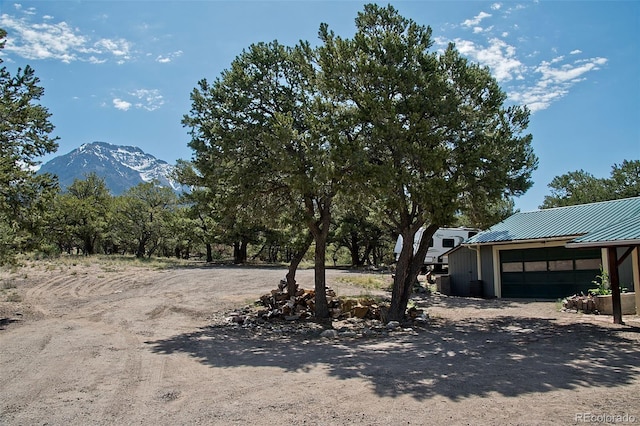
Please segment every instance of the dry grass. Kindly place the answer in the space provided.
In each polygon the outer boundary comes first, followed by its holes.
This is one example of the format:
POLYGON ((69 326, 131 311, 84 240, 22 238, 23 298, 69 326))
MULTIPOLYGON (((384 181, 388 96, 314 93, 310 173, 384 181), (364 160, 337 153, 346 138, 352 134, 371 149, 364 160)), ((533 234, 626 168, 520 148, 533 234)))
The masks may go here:
POLYGON ((360 275, 355 274, 351 276, 337 278, 339 282, 352 285, 363 288, 369 290, 385 290, 389 288, 391 284, 388 278, 384 276, 360 275))

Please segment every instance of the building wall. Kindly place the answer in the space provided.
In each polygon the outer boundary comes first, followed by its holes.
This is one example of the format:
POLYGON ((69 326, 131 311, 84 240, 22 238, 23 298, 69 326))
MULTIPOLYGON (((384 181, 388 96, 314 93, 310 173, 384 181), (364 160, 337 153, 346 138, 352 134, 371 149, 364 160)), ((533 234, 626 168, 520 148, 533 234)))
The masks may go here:
POLYGON ((467 247, 461 246, 454 251, 449 253, 448 257, 449 267, 448 273, 450 277, 450 282, 452 295, 459 296, 471 296, 470 282, 478 279, 476 250, 467 247))
POLYGON ((505 244, 498 244, 485 246, 481 246, 481 270, 480 275, 483 282, 484 292, 485 297, 503 297, 502 290, 500 263, 500 252, 510 250, 535 249, 549 247, 564 247, 566 240, 552 240, 550 241, 533 241, 505 244))
MULTIPOLYGON (((528 243, 526 244, 513 244, 489 246, 461 247, 449 255, 449 273, 451 280, 452 294, 460 296, 470 296, 470 282, 478 279, 482 281, 483 297, 501 297, 500 278, 499 251, 504 250, 540 247, 544 247, 546 243, 528 243), (478 272, 477 247, 480 251, 480 270, 478 272), (494 259, 497 263, 494 268, 494 259)), ((628 257, 619 267, 619 274, 621 287, 625 287, 630 291, 634 291, 633 280, 632 255, 628 257)), ((619 258, 626 252, 627 247, 617 249, 619 258)), ((562 246, 565 242, 553 242, 551 246, 562 246)))
POLYGON ((493 250, 491 246, 480 246, 481 264, 481 271, 479 279, 481 279, 483 284, 483 292, 485 297, 499 297, 499 295, 496 291, 495 286, 494 270, 493 255, 493 250))

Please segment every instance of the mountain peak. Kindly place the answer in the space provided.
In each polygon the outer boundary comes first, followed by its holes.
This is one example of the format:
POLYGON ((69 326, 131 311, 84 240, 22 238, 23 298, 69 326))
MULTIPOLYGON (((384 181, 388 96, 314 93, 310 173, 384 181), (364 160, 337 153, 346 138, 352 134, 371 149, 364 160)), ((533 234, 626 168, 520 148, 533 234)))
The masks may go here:
POLYGON ((169 187, 176 191, 182 190, 181 186, 170 177, 174 167, 137 147, 113 145, 106 142, 95 141, 83 144, 67 154, 56 157, 40 167, 39 173, 49 173, 57 176, 63 190, 73 183, 74 179, 84 179, 89 173, 94 173, 105 180, 106 185, 114 195, 119 195, 131 187, 143 182, 159 181, 160 185, 169 187))

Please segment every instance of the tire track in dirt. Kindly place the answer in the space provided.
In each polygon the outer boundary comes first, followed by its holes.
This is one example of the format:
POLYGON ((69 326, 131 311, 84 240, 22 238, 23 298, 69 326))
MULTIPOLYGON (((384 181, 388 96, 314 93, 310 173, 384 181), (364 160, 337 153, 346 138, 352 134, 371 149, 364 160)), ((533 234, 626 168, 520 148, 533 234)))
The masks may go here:
POLYGON ((83 274, 65 273, 61 275, 55 274, 46 275, 37 280, 36 284, 28 288, 25 293, 26 299, 44 306, 49 305, 53 308, 61 308, 72 302, 75 308, 84 303, 123 292, 132 288, 131 284, 135 271, 127 272, 105 278, 88 272, 83 274))
MULTIPOLYGON (((526 329, 556 330, 550 319, 564 316, 551 306, 542 310, 537 305, 436 297, 426 306, 433 318, 428 334, 390 336, 371 341, 314 339, 302 342, 294 338, 281 340, 208 328, 208 315, 236 308, 275 288, 286 271, 282 268, 216 266, 158 270, 120 265, 115 273, 111 263, 44 270, 36 267, 20 272, 15 281, 27 304, 51 313, 47 316, 21 321, 0 330, 0 424, 269 424, 273 423, 314 424, 545 424, 572 423, 572 412, 592 411, 636 414, 640 399, 637 362, 638 333, 594 325, 575 326, 575 316, 566 317, 560 331, 577 327, 580 333, 552 339, 539 334, 538 341, 515 341, 520 329, 511 329, 513 317, 528 316, 539 319, 526 329), (543 386, 538 386, 539 371, 547 374, 543 386), (580 371, 571 367, 578 362, 586 363, 580 371), (479 354, 464 352, 476 348, 479 354)), ((337 278, 354 272, 327 270, 327 282, 340 296, 374 292, 341 283, 337 278)), ((301 288, 313 288, 313 270, 300 270, 297 277, 301 288)))
MULTIPOLYGON (((152 351, 152 342, 192 332, 208 324, 208 315, 239 306, 258 297, 276 287, 285 271, 274 268, 253 268, 246 270, 233 267, 210 267, 161 270, 131 268, 120 272, 102 272, 97 267, 80 273, 75 270, 42 274, 26 283, 25 298, 47 313, 44 319, 12 330, 2 331, 2 344, 19 350, 0 354, 0 372, 8 365, 15 364, 10 374, 3 375, 0 392, 8 394, 0 403, 0 423, 33 424, 47 422, 51 424, 145 424, 155 419, 174 418, 176 424, 184 423, 185 411, 194 410, 202 415, 212 411, 220 414, 236 412, 210 406, 210 394, 203 394, 201 389, 209 389, 212 370, 187 353, 161 354, 152 351), (21 333, 28 333, 31 339, 20 347, 21 333)), ((227 390, 226 379, 216 378, 221 390, 214 389, 213 394, 226 393, 220 400, 230 404, 235 397, 241 398, 254 387, 250 380, 245 381, 235 390, 227 390)), ((311 282, 312 271, 301 271, 299 283, 311 282)), ((232 373, 227 371, 223 377, 231 378, 232 373)))
POLYGON ((120 358, 122 361, 122 370, 120 374, 111 379, 113 389, 99 416, 103 419, 108 419, 112 423, 122 423, 124 419, 131 418, 134 413, 132 409, 135 401, 135 391, 144 379, 144 375, 143 371, 150 367, 144 366, 143 357, 143 352, 141 346, 141 341, 135 336, 126 331, 116 327, 115 330, 124 340, 124 353, 120 354, 120 358))
MULTIPOLYGON (((21 333, 3 337, 7 347, 16 348, 18 353, 0 353, 0 366, 3 372, 0 388, 8 390, 0 403, 0 418, 8 420, 14 419, 17 424, 35 424, 40 422, 33 415, 42 416, 52 424, 81 424, 90 419, 81 420, 83 413, 88 413, 98 407, 121 403, 126 384, 134 383, 137 377, 135 369, 140 367, 139 354, 140 343, 124 334, 85 321, 50 319, 34 323, 20 329, 21 333), (70 413, 60 408, 72 402, 77 409, 70 413), (46 329, 50 333, 43 336, 39 335, 39 329, 46 329), (119 383, 126 377, 125 385, 119 383)), ((93 417, 94 423, 100 417, 93 417)))

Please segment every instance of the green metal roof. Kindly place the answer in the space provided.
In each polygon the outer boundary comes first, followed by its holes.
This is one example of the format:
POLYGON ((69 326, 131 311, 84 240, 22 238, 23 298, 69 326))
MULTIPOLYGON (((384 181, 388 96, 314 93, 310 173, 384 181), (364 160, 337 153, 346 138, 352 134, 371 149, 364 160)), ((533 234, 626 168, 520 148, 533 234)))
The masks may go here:
MULTIPOLYGON (((640 197, 636 197, 610 201, 517 213, 501 222, 465 241, 464 245, 479 244, 486 244, 502 242, 569 237, 576 237, 602 230, 610 229, 614 225, 627 220, 640 218, 640 197)), ((623 229, 616 228, 616 233, 625 233, 623 229)), ((609 238, 603 235, 598 238, 609 238)))
POLYGON ((568 243, 566 247, 597 247, 623 245, 640 245, 640 216, 636 216, 612 225, 598 231, 593 232, 577 238, 568 243))

